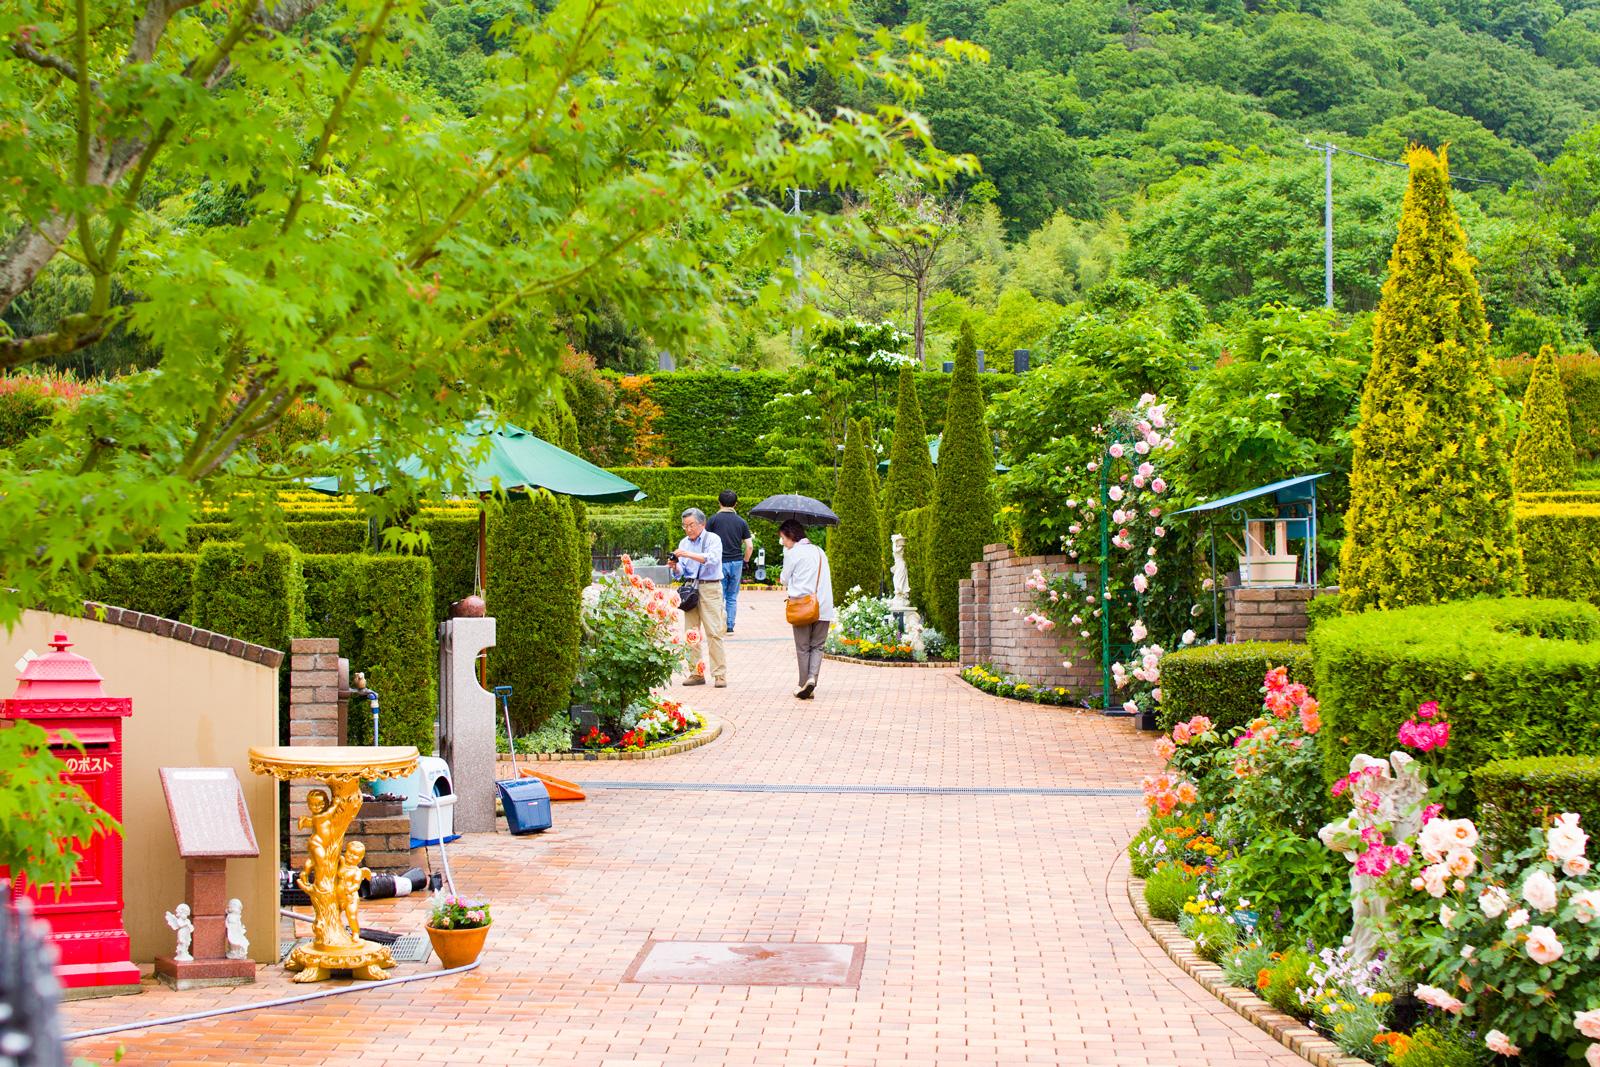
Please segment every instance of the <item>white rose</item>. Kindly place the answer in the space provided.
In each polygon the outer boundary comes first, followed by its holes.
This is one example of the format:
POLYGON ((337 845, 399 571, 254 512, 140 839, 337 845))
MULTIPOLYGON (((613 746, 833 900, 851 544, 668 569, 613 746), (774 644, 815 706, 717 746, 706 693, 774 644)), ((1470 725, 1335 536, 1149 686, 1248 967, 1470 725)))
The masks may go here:
POLYGON ((1541 870, 1536 870, 1526 878, 1521 890, 1522 899, 1540 911, 1552 911, 1557 907, 1558 891, 1555 882, 1548 874, 1541 870))
POLYGON ((1527 910, 1519 908, 1508 916, 1506 920, 1506 929, 1513 930, 1529 924, 1529 914, 1527 910))
POLYGON ((1590 923, 1600 916, 1600 890, 1591 889, 1573 894, 1572 901, 1576 909, 1576 918, 1582 923, 1590 923))
POLYGON ((1550 927, 1544 926, 1531 926, 1528 933, 1525 948, 1528 956, 1538 964, 1547 965, 1561 958, 1564 953, 1564 947, 1550 927))
POLYGON ((1480 909, 1488 918, 1496 918, 1503 914, 1509 904, 1509 896, 1504 889, 1497 887, 1488 887, 1483 890, 1478 899, 1480 909))
POLYGON ((1574 878, 1586 876, 1591 871, 1591 862, 1583 855, 1567 858, 1562 865, 1562 871, 1568 877, 1574 878))
POLYGON ((1558 817, 1554 825, 1546 832, 1547 858, 1554 862, 1563 863, 1567 860, 1582 856, 1585 852, 1588 835, 1579 828, 1579 815, 1572 813, 1564 813, 1558 817))
POLYGON ((1594 1040, 1600 1040, 1600 1008, 1574 1013, 1574 1025, 1581 1035, 1594 1040))

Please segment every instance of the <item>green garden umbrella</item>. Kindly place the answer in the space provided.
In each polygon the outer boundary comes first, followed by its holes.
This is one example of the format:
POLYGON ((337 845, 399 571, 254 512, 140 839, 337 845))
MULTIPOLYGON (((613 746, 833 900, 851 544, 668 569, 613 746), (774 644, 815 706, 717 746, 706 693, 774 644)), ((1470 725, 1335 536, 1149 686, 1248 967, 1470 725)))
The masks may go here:
MULTIPOLYGON (((496 425, 492 420, 479 418, 467 422, 456 438, 454 449, 469 474, 469 492, 479 496, 495 492, 540 489, 594 503, 623 503, 643 499, 646 494, 637 486, 512 424, 496 425), (491 440, 488 453, 480 458, 475 454, 484 438, 491 440)), ((479 585, 483 585, 486 560, 486 516, 480 509, 478 561, 479 585)), ((337 496, 343 491, 336 475, 310 480, 308 488, 337 496)), ((420 459, 413 457, 398 463, 399 469, 410 476, 419 476, 424 468, 420 459)), ((369 492, 384 488, 358 478, 356 490, 369 492)))

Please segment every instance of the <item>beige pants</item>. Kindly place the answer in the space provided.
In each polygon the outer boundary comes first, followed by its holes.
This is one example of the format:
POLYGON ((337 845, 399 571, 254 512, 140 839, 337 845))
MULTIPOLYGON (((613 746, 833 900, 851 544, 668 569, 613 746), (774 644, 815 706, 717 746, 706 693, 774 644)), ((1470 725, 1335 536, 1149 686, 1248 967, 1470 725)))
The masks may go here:
POLYGON ((695 609, 684 613, 686 630, 697 630, 701 634, 704 657, 708 665, 708 681, 726 682, 726 664, 724 638, 726 626, 724 601, 720 582, 706 580, 699 584, 700 599, 695 609))

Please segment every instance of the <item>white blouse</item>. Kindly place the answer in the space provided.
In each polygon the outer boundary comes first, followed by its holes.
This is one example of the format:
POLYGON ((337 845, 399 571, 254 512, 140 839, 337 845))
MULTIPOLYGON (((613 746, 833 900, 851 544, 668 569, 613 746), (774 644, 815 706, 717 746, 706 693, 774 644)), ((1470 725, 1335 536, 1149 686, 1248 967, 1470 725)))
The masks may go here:
POLYGON ((826 553, 807 539, 803 539, 785 551, 781 580, 790 599, 814 594, 819 604, 819 621, 834 621, 836 617, 831 582, 831 573, 826 553))

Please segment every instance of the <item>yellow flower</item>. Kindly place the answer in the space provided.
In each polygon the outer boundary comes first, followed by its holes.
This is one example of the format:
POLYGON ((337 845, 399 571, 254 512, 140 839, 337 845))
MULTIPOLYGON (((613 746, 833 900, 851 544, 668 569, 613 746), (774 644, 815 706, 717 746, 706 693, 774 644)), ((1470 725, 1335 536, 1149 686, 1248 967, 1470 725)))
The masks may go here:
POLYGON ((1369 1000, 1375 1005, 1381 1006, 1390 1003, 1393 999, 1392 994, 1385 992, 1376 992, 1369 997, 1369 1000))

